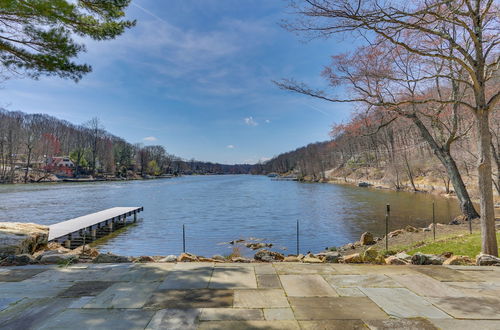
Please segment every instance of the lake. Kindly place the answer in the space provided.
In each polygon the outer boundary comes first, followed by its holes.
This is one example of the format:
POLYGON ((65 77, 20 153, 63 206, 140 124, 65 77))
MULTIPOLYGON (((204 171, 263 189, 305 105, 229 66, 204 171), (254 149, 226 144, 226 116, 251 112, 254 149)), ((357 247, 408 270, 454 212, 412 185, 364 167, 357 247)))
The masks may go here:
POLYGON ((227 254, 231 252, 230 245, 221 243, 241 238, 257 238, 273 243, 275 249, 286 254, 296 252, 296 221, 300 220, 300 252, 318 252, 329 246, 338 246, 357 240, 364 231, 369 231, 381 237, 385 230, 385 213, 386 203, 391 205, 390 231, 410 225, 424 227, 432 222, 432 202, 436 203, 436 222, 447 223, 460 212, 457 201, 428 194, 403 192, 354 187, 349 185, 302 183, 290 181, 273 181, 263 176, 237 175, 221 176, 188 176, 176 178, 140 181, 52 184, 0 185, 0 221, 32 222, 42 224, 51 224, 116 206, 144 206, 144 212, 139 213, 143 221, 100 246, 101 251, 110 251, 117 254, 137 256, 179 254, 182 250, 182 224, 186 226, 186 251, 200 255, 227 254))

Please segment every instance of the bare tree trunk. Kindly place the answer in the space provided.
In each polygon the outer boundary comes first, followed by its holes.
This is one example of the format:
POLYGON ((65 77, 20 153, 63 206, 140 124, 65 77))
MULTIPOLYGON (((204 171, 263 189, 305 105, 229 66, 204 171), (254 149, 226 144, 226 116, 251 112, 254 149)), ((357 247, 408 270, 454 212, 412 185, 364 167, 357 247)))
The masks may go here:
POLYGON ((412 187, 415 192, 418 191, 418 190, 415 185, 413 176, 411 168, 409 164, 408 158, 406 152, 407 151, 403 151, 403 158, 404 158, 407 170, 408 177, 412 186, 412 187))
POLYGON ((494 161, 495 159, 496 169, 496 176, 494 181, 493 182, 498 193, 499 195, 500 193, 500 157, 493 143, 491 143, 491 147, 493 156, 494 161))
POLYGON ((480 194, 481 231, 482 237, 482 253, 498 256, 498 246, 496 238, 495 225, 494 206, 493 199, 491 151, 490 145, 491 141, 491 134, 489 128, 489 112, 483 108, 475 112, 479 137, 478 142, 479 157, 478 168, 478 183, 480 194))
MULTIPOLYGON (((466 216, 468 220, 471 220, 479 217, 479 215, 475 209, 462 178, 455 161, 454 160, 449 151, 439 147, 435 140, 427 129, 424 123, 415 115, 410 117, 419 129, 423 138, 427 141, 431 149, 444 166, 451 181, 458 199, 459 199, 461 211, 466 216)), ((490 174, 491 172, 491 166, 490 168, 490 174)))
POLYGON ((27 183, 28 179, 29 172, 29 168, 31 164, 31 158, 32 150, 29 146, 28 148, 27 159, 25 172, 24 179, 24 183, 27 183))

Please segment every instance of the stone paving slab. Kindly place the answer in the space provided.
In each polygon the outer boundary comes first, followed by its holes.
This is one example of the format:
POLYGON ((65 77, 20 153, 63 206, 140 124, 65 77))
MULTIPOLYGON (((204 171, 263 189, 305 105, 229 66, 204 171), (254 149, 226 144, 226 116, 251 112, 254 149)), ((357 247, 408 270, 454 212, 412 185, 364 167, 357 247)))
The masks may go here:
POLYGON ((114 283, 112 282, 90 281, 85 281, 83 282, 77 282, 69 288, 58 294, 59 297, 69 297, 73 298, 85 296, 95 296, 110 287, 114 283))
POLYGON ((203 308, 201 312, 200 319, 202 321, 213 321, 236 320, 264 320, 263 313, 261 309, 249 309, 227 308, 203 308))
POLYGON ((175 269, 170 272, 166 277, 164 281, 160 284, 159 289, 169 289, 173 290, 192 289, 203 289, 208 287, 213 271, 213 267, 196 267, 198 268, 186 269, 175 269))
POLYGON ((138 309, 94 309, 90 310, 86 309, 68 309, 57 315, 49 318, 36 328, 39 329, 71 329, 76 328, 80 329, 105 330, 112 329, 110 330, 137 329, 144 329, 150 321, 154 313, 153 311, 138 309))
POLYGON ((361 290, 369 298, 378 305, 388 314, 393 317, 402 318, 424 317, 429 318, 449 318, 450 316, 435 307, 430 303, 428 301, 405 288, 361 288, 361 290))
POLYGON ((376 274, 371 275, 325 275, 324 277, 328 283, 335 287, 374 287, 402 287, 402 285, 397 283, 386 275, 376 274))
POLYGON ((290 297, 289 300, 297 320, 333 320, 346 319, 350 320, 355 319, 385 319, 389 317, 383 310, 372 301, 366 297, 290 297))
POLYGON ((445 267, 427 266, 422 266, 416 270, 423 274, 431 277, 439 281, 448 282, 470 281, 471 279, 470 274, 465 274, 460 271, 445 267))
POLYGON ((260 275, 272 275, 276 274, 276 271, 275 266, 274 268, 272 264, 257 264, 259 265, 255 265, 254 270, 255 268, 255 274, 260 275))
POLYGON ((166 269, 149 267, 134 266, 127 269, 117 268, 110 269, 103 277, 99 277, 99 280, 106 281, 111 281, 116 282, 120 281, 125 282, 154 282, 163 281, 167 276, 170 270, 166 269))
POLYGON ((465 296, 486 296, 496 298, 500 297, 500 283, 482 282, 447 282, 446 284, 451 287, 459 290, 463 292, 465 296))
MULTIPOLYGON (((381 265, 359 264, 331 264, 331 267, 335 270, 335 274, 342 275, 362 275, 385 274, 385 275, 392 274, 411 274, 416 272, 415 266, 393 265, 381 265)), ((418 266, 421 267, 426 267, 424 266, 418 266)))
POLYGON ((467 295, 464 292, 448 285, 449 282, 441 282, 435 279, 425 275, 415 274, 417 275, 390 275, 391 278, 403 285, 408 289, 421 296, 432 297, 463 297, 467 295))
POLYGON ((365 321, 366 325, 372 330, 393 329, 407 329, 430 330, 438 330, 438 328, 432 323, 429 320, 421 318, 415 318, 413 319, 400 319, 378 320, 371 320, 365 321))
POLYGON ((45 298, 41 299, 24 299, 10 308, 0 312, 0 329, 28 329, 37 328, 39 324, 64 310, 72 303, 73 299, 61 298, 45 298))
POLYGON ((114 284, 105 290, 83 307, 86 308, 95 308, 99 309, 108 308, 129 308, 133 309, 142 308, 146 302, 156 289, 160 283, 132 283, 134 284, 120 282, 114 284))
POLYGON ((282 275, 287 274, 303 275, 320 274, 335 274, 336 271, 333 269, 331 265, 327 264, 314 264, 292 263, 275 263, 274 266, 278 274, 282 275))
POLYGON ((263 310, 265 319, 268 320, 294 320, 295 318, 293 312, 291 308, 269 308, 263 310))
POLYGON ((334 297, 338 296, 337 292, 329 285, 321 275, 280 275, 280 279, 287 296, 292 297, 300 297, 323 296, 329 296, 334 297))
POLYGON ((247 289, 257 288, 257 284, 255 274, 253 267, 234 267, 225 267, 215 268, 212 274, 209 284, 209 288, 218 289, 247 289))
POLYGON ((500 298, 480 297, 463 297, 459 298, 449 297, 445 298, 427 298, 431 303, 455 318, 464 319, 493 319, 500 320, 500 298))
POLYGON ((32 282, 29 280, 19 282, 12 282, 0 283, 0 298, 35 298, 54 297, 74 284, 71 282, 66 282, 52 281, 41 283, 36 282, 32 282))
POLYGON ((363 329, 366 330, 367 328, 365 324, 362 320, 324 320, 320 321, 299 321, 301 329, 306 330, 342 330, 351 329, 355 330, 359 329, 359 330, 363 329))
POLYGON ((278 276, 273 274, 264 274, 262 275, 256 275, 257 282, 258 288, 281 288, 281 284, 280 280, 278 276))
POLYGON ((201 312, 200 309, 163 309, 156 312, 151 320, 148 325, 146 329, 150 330, 163 329, 184 329, 189 330, 197 328, 197 321, 201 312))
POLYGON ((145 305, 146 308, 153 308, 157 309, 172 308, 184 309, 187 308, 216 308, 233 307, 233 296, 234 294, 232 290, 197 289, 198 290, 159 290, 153 293, 152 295, 145 305))
POLYGON ((366 295, 358 288, 348 287, 346 288, 335 288, 339 296, 354 297, 366 297, 366 295))
POLYGON ((446 319, 430 319, 429 321, 433 323, 437 327, 440 329, 465 330, 473 330, 477 329, 484 330, 496 330, 500 329, 500 321, 492 320, 468 320, 446 319))
POLYGON ((14 298, 11 297, 7 298, 0 298, 0 312, 6 309, 14 303, 22 299, 23 298, 14 298))
POLYGON ((35 268, 33 269, 11 269, 7 271, 3 272, 0 273, 0 282, 18 282, 23 281, 36 275, 42 272, 46 271, 46 269, 42 268, 35 268))
POLYGON ((260 289, 256 290, 235 290, 234 295, 234 308, 285 308, 289 307, 289 305, 283 290, 273 289, 260 289))
POLYGON ((287 330, 300 329, 299 324, 295 321, 208 321, 206 322, 201 322, 198 329, 203 330, 209 329, 220 330, 254 330, 259 329, 282 330, 287 330))

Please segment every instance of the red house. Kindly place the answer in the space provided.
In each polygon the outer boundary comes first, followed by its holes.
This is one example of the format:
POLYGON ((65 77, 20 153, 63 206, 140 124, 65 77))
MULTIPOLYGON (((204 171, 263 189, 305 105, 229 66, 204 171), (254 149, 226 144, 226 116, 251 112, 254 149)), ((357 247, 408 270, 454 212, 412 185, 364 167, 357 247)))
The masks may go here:
POLYGON ((71 160, 69 157, 66 156, 62 157, 52 157, 47 159, 47 164, 44 169, 48 172, 59 176, 72 177, 75 168, 75 164, 71 160))

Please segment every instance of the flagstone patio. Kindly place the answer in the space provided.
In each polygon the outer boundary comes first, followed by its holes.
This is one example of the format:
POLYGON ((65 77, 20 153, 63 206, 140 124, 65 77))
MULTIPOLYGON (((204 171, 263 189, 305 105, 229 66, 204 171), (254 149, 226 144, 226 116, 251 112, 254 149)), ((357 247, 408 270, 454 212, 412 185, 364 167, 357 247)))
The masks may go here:
POLYGON ((500 267, 438 266, 394 266, 284 263, 268 264, 156 263, 143 264, 79 264, 68 267, 44 266, 0 267, 0 329, 293 329, 383 329, 392 328, 415 329, 500 329, 500 267))

